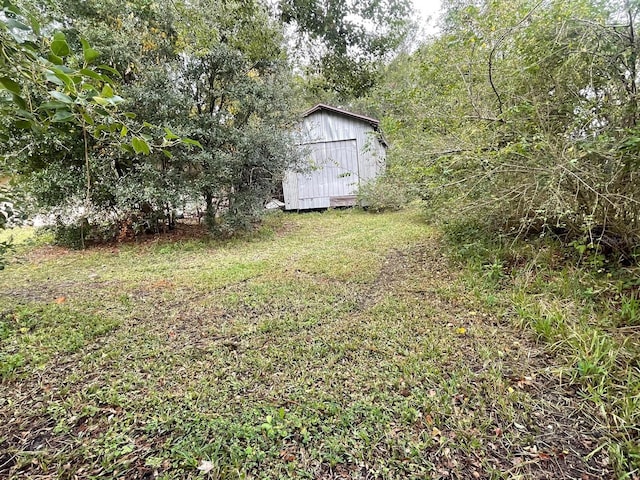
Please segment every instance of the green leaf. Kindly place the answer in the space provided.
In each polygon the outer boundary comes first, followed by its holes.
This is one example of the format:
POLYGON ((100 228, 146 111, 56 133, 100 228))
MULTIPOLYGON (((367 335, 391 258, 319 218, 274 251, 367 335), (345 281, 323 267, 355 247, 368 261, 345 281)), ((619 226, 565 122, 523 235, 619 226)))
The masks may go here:
POLYGON ((104 85, 102 89, 101 96, 107 98, 113 97, 114 96, 114 92, 112 88, 108 85, 104 85))
POLYGON ((126 144, 120 144, 120 148, 126 152, 129 153, 135 153, 135 151, 130 145, 126 144))
POLYGON ((17 15, 22 15, 22 11, 15 5, 10 1, 8 0, 4 0, 3 3, 3 8, 10 12, 11 12, 17 15))
POLYGON ((57 91, 53 91, 49 92, 51 97, 55 98, 54 99, 67 104, 73 104, 74 102, 72 98, 65 94, 61 92, 57 91))
POLYGON ((36 36, 40 36, 41 30, 40 32, 41 27, 40 24, 34 15, 29 15, 29 19, 31 28, 34 33, 36 36))
POLYGON ((81 38, 80 41, 82 45, 84 59, 86 63, 90 63, 96 59, 100 56, 100 52, 92 48, 86 39, 81 38))
POLYGON ((82 116, 86 124, 93 125, 95 124, 94 120, 90 115, 85 112, 82 112, 82 116))
POLYGON ((21 129, 27 129, 31 128, 32 123, 30 121, 26 120, 19 120, 14 123, 14 125, 15 127, 21 129))
POLYGON ((85 76, 102 82, 106 82, 111 83, 111 79, 94 71, 90 69, 82 69, 78 72, 85 76))
POLYGON ((58 123, 67 122, 72 120, 75 118, 72 112, 71 112, 67 110, 62 110, 56 112, 52 119, 52 121, 58 123))
POLYGON ((55 66, 51 68, 51 70, 61 72, 67 74, 74 74, 75 72, 75 70, 65 65, 61 65, 59 66, 55 66))
POLYGON ((173 155, 170 151, 166 150, 163 149, 162 151, 164 155, 171 159, 172 157, 173 159, 173 155))
POLYGON ((94 96, 92 100, 100 105, 105 106, 109 105, 109 101, 106 99, 102 97, 98 96, 94 96))
POLYGON ((150 154, 151 151, 149 146, 145 140, 139 137, 133 137, 131 143, 132 146, 136 154, 142 153, 146 155, 150 154))
POLYGON ((19 109, 18 111, 17 109, 16 116, 19 118, 29 120, 34 120, 35 118, 33 114, 29 111, 23 109, 19 109))
POLYGON ((63 72, 54 70, 54 75, 60 79, 69 90, 74 91, 75 91, 75 84, 72 78, 63 72))
POLYGON ((45 110, 54 110, 67 107, 67 104, 59 101, 53 101, 51 102, 46 102, 40 105, 38 109, 45 110))
POLYGON ((25 100, 20 96, 16 94, 12 94, 12 101, 22 109, 26 110, 27 108, 27 104, 25 100))
POLYGON ((181 139, 182 144, 196 146, 202 149, 203 148, 201 144, 197 141, 192 139, 186 138, 181 139))
POLYGON ((94 86, 90 84, 84 83, 81 87, 81 89, 84 94, 84 96, 90 98, 95 96, 99 96, 99 92, 96 90, 94 86))
POLYGON ((120 73, 115 69, 107 65, 99 65, 95 68, 102 70, 104 70, 111 73, 116 75, 119 77, 121 77, 120 73))
POLYGON ((179 137, 172 132, 169 128, 165 126, 164 129, 166 136, 165 134, 165 139, 169 141, 177 139, 179 139, 179 137))
POLYGON ((21 94, 21 86, 15 81, 8 77, 4 77, 0 78, 0 88, 6 89, 7 90, 17 95, 21 94))
POLYGON ((94 130, 94 137, 97 138, 104 132, 109 132, 110 130, 109 126, 105 124, 99 124, 94 130))
POLYGON ((8 18, 5 22, 9 29, 17 29, 25 31, 31 31, 30 27, 23 23, 17 20, 12 18, 8 18))
POLYGON ((111 114, 110 112, 103 107, 99 105, 96 105, 96 110, 95 110, 97 113, 98 114, 105 117, 109 117, 111 114))
POLYGON ((121 138, 124 137, 126 137, 128 133, 128 127, 127 129, 126 125, 123 125, 120 134, 121 138))
POLYGON ((64 57, 70 54, 70 49, 68 44, 66 40, 66 36, 61 32, 56 32, 54 35, 52 44, 51 45, 51 50, 53 54, 59 57, 64 57))
POLYGON ((56 65, 63 65, 63 59, 60 57, 59 57, 52 53, 50 53, 47 58, 50 62, 56 65))
POLYGON ((59 86, 63 86, 65 85, 63 81, 59 78, 51 71, 46 71, 45 74, 46 80, 59 86))

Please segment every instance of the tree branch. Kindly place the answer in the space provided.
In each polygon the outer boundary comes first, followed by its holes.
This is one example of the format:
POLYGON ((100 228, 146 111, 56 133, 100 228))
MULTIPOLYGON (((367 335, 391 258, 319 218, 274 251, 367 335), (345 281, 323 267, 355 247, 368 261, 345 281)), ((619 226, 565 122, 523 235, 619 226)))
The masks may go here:
POLYGON ((503 101, 495 85, 493 78, 493 70, 494 56, 497 50, 504 41, 512 32, 526 21, 545 0, 541 0, 515 25, 513 26, 499 38, 497 42, 493 47, 490 53, 488 65, 488 78, 493 91, 498 101, 498 109, 501 116, 503 112, 503 101))

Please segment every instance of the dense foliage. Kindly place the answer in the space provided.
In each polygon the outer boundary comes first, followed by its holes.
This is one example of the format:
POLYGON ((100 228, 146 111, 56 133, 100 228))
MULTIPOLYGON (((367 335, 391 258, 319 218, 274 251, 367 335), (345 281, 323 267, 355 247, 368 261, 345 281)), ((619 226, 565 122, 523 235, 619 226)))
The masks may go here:
POLYGON ((312 0, 280 0, 279 5, 282 21, 293 28, 296 34, 296 49, 300 51, 301 62, 305 75, 304 93, 308 96, 323 97, 343 102, 363 96, 379 82, 385 64, 405 46, 409 36, 416 28, 412 20, 413 10, 410 0, 381 1, 377 0, 355 1, 332 0, 328 1, 312 0))
MULTIPOLYGON (((42 27, 34 15, 6 1, 0 15, 0 129, 1 179, 8 174, 43 174, 46 181, 32 184, 32 191, 41 191, 53 207, 51 199, 58 195, 58 207, 66 198, 65 185, 57 180, 64 178, 77 182, 78 190, 84 189, 84 211, 88 210, 92 201, 93 184, 100 176, 92 166, 90 149, 121 148, 133 153, 147 152, 151 150, 152 136, 143 133, 145 127, 129 122, 130 115, 121 112, 119 107, 125 100, 114 92, 115 82, 109 75, 118 72, 106 65, 94 65, 100 54, 83 38, 79 39, 79 55, 74 55, 64 33, 56 32, 49 36, 41 34, 42 27), (61 157, 68 159, 66 164, 56 165, 52 162, 61 157), (50 178, 62 173, 59 178, 50 178)), ((16 191, 4 187, 0 205, 0 229, 14 216, 12 205, 16 200, 16 191)), ((170 138, 162 138, 162 147, 173 146, 180 138, 172 134, 170 138)), ((6 242, 1 245, 0 254, 7 248, 6 242)))
POLYGON ((6 141, 3 147, 4 168, 25 189, 40 211, 55 214, 60 224, 84 235, 86 230, 108 236, 172 227, 176 208, 204 203, 211 227, 229 230, 250 226, 293 157, 288 135, 292 118, 286 93, 288 83, 281 36, 258 3, 205 2, 201 4, 92 2, 70 3, 43 12, 43 22, 56 30, 51 42, 40 36, 37 29, 22 22, 16 27, 16 14, 6 9, 3 33, 22 57, 8 56, 2 71, 6 101, 12 101, 10 116, 6 110, 2 116, 6 141), (46 65, 43 74, 36 78, 22 74, 21 68, 31 74, 33 63, 46 65), (102 71, 121 78, 122 98, 114 93, 115 82, 102 71), (195 150, 164 148, 180 142, 201 147, 195 150), (90 64, 108 60, 110 65, 91 69, 90 64), (74 44, 81 46, 82 56, 74 55, 74 44), (22 86, 11 79, 23 77, 27 80, 22 86), (26 109, 21 95, 27 97, 31 108, 26 109))
POLYGON ((555 233, 582 250, 589 249, 629 256, 640 239, 639 138, 638 73, 637 2, 579 0, 546 2, 489 0, 480 2, 458 2, 448 8, 442 22, 442 34, 410 56, 398 59, 388 72, 385 88, 381 90, 387 116, 385 128, 395 146, 394 172, 412 185, 433 207, 444 206, 444 217, 475 215, 488 229, 521 235, 555 233))

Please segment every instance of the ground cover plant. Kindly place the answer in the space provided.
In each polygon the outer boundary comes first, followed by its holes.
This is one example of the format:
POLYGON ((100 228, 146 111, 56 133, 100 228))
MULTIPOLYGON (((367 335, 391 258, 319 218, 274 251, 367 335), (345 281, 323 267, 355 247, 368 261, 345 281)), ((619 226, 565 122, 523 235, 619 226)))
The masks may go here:
MULTIPOLYGON (((637 391, 625 390, 612 352, 629 358, 633 351, 613 337, 607 354, 572 361, 573 350, 553 339, 569 337, 556 328, 547 337, 541 319, 559 320, 572 309, 558 303, 554 311, 535 312, 553 300, 539 278, 537 292, 508 285, 508 267, 484 262, 474 274, 473 265, 460 263, 471 254, 443 248, 440 233, 413 210, 374 215, 354 210, 271 217, 258 233, 224 242, 188 234, 170 241, 158 239, 73 252, 57 247, 17 245, 10 263, 0 276, 0 424, 0 476, 10 478, 574 478, 579 479, 634 478, 629 429, 607 424, 608 420, 637 420, 637 391), (622 405, 609 406, 615 384, 622 405), (597 372, 606 367, 608 380, 597 372)), ((631 366, 626 370, 629 389, 638 387, 637 374, 631 366)))

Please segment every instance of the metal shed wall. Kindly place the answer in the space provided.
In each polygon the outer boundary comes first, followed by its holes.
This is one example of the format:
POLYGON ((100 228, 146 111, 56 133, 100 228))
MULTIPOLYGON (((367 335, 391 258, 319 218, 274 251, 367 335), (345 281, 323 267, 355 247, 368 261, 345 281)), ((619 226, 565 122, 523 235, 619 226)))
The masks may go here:
POLYGON ((366 121, 326 110, 317 110, 303 119, 300 131, 301 136, 300 145, 308 155, 306 164, 297 170, 287 172, 282 183, 286 210, 299 210, 330 207, 334 204, 355 204, 355 198, 348 198, 355 195, 359 185, 375 178, 385 169, 385 148, 380 142, 372 125, 366 121))

